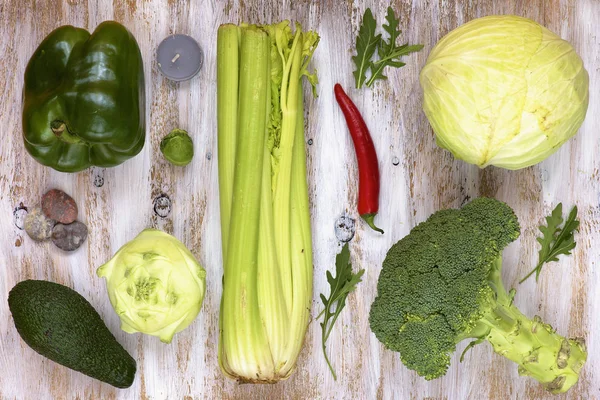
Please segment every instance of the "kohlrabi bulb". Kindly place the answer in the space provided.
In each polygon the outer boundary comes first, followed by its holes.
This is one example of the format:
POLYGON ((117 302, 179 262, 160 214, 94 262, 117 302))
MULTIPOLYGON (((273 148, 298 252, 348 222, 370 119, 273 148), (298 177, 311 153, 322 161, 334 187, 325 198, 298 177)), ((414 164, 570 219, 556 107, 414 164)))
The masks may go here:
POLYGON ((121 328, 128 333, 140 332, 159 337, 161 341, 169 343, 175 333, 182 331, 195 319, 200 310, 205 292, 205 271, 184 244, 171 235, 155 229, 146 229, 120 249, 110 261, 98 268, 97 275, 106 278, 109 297, 112 305, 121 320, 121 328))
POLYGON ((431 52, 420 74, 420 82, 424 92, 424 111, 435 132, 437 144, 453 153, 455 157, 483 168, 490 165, 511 169, 518 169, 538 163, 553 153, 579 129, 585 117, 588 105, 589 78, 581 59, 569 43, 534 21, 517 16, 491 16, 473 20, 452 31, 440 40, 431 52))

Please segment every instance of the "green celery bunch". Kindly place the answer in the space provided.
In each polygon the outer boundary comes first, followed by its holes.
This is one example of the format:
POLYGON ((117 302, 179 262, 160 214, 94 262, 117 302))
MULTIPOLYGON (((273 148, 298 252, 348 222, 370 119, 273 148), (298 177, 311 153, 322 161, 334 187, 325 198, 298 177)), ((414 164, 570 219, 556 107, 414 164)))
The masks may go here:
POLYGON ((290 376, 302 346, 308 323, 312 296, 312 251, 306 167, 302 78, 306 77, 315 92, 316 74, 308 72, 308 64, 319 40, 316 32, 303 32, 300 25, 296 23, 294 33, 288 20, 276 24, 263 26, 226 24, 219 27, 217 42, 217 66, 218 152, 220 203, 224 274, 220 318, 219 363, 225 375, 241 382, 273 383, 290 376))

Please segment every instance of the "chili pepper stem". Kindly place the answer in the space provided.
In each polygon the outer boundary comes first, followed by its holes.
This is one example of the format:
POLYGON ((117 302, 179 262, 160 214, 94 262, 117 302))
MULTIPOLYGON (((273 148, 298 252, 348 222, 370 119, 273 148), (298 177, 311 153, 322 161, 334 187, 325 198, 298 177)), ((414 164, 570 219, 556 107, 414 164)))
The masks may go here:
POLYGON ((374 218, 376 215, 376 213, 370 213, 366 214, 362 214, 361 216, 366 223, 374 230, 384 235, 384 231, 376 226, 375 226, 374 222, 374 218))

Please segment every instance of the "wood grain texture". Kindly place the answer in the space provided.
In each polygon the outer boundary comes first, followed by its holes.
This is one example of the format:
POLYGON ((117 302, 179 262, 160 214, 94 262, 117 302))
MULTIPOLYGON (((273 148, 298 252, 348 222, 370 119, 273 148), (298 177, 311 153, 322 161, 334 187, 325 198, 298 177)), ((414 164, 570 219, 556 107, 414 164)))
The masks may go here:
POLYGON ((351 55, 362 13, 369 6, 381 22, 389 1, 322 1, 66 0, 1 0, 0 5, 0 125, 0 367, 0 399, 58 398, 107 399, 253 398, 260 399, 600 399, 600 345, 596 331, 600 325, 600 250, 594 246, 600 238, 600 137, 597 133, 600 120, 600 41, 599 37, 600 3, 596 0, 399 0, 390 2, 401 17, 403 40, 425 44, 425 50, 408 58, 407 67, 388 73, 389 80, 370 90, 349 90, 371 128, 379 157, 382 176, 381 210, 377 221, 387 233, 381 237, 359 222, 351 247, 353 266, 367 271, 332 334, 328 346, 340 380, 334 382, 321 355, 319 323, 311 322, 297 370, 289 380, 275 385, 239 385, 222 377, 217 362, 218 316, 222 276, 216 149, 216 29, 223 22, 269 22, 287 18, 299 20, 304 27, 317 30, 323 38, 313 58, 321 81, 317 100, 307 96, 307 157, 312 218, 315 268, 313 316, 320 311, 319 293, 328 291, 324 272, 332 267, 340 245, 334 234, 334 222, 344 213, 356 219, 357 174, 352 144, 332 94, 335 81, 349 89, 353 86, 351 55), (461 365, 456 355, 447 376, 428 383, 402 366, 397 354, 384 350, 368 328, 368 313, 383 259, 388 248, 427 216, 441 207, 456 207, 481 194, 505 200, 516 210, 523 227, 522 237, 505 252, 504 283, 510 288, 533 265, 537 255, 537 226, 557 202, 579 206, 582 225, 574 255, 546 268, 537 286, 533 279, 518 287, 516 303, 526 315, 538 314, 565 336, 585 336, 590 354, 578 386, 565 395, 551 397, 530 379, 518 377, 516 365, 493 353, 488 345, 476 346, 461 365), (591 100, 587 118, 578 135, 547 160, 537 166, 514 172, 493 168, 483 170, 456 160, 448 153, 436 147, 429 125, 421 109, 422 97, 417 75, 433 45, 446 33, 470 19, 491 14, 514 14, 530 17, 572 42, 590 72, 591 100), (61 174, 38 164, 23 150, 20 116, 23 71, 38 43, 53 29, 66 23, 92 29, 105 19, 116 19, 136 35, 145 61, 148 129, 146 145, 139 156, 114 169, 93 169, 76 174, 61 174), (146 227, 157 227, 175 235, 187 245, 207 270, 207 295, 201 313, 195 322, 167 345, 152 337, 122 333, 106 294, 105 282, 95 276, 95 269, 110 258, 117 249, 146 227), (71 286, 93 303, 115 336, 138 361, 138 374, 132 388, 120 391, 42 358, 25 345, 16 332, 6 302, 8 292, 18 281, 29 278, 47 279, 71 286), (49 244, 36 244, 21 230, 23 207, 34 207, 45 190, 56 187, 74 196, 80 207, 80 217, 91 229, 86 246, 68 256, 49 244), (191 81, 176 84, 165 79, 158 71, 153 54, 160 40, 172 33, 188 33, 199 41, 206 57, 200 74, 191 81), (196 157, 187 168, 175 168, 164 161, 158 149, 161 137, 177 126, 188 130, 194 139, 196 157), (164 194, 171 200, 171 212, 163 219, 153 212, 155 199, 164 194))

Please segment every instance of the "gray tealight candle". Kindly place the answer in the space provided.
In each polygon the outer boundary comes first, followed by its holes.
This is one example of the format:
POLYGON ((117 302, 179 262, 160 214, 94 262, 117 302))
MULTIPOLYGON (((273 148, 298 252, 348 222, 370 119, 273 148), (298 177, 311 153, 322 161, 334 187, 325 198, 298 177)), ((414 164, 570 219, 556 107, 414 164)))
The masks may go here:
POLYGON ((162 41, 158 47, 157 52, 157 60, 160 71, 168 78, 175 81, 182 81, 190 79, 199 72, 202 64, 203 54, 197 42, 191 37, 187 35, 178 34, 169 36, 162 41))

